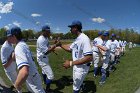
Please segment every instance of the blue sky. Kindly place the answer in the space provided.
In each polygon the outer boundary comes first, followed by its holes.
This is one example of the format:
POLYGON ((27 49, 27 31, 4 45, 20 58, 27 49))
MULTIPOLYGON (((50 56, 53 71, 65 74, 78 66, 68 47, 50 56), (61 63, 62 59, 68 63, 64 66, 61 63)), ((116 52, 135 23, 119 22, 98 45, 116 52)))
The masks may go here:
POLYGON ((82 22, 83 26, 83 30, 97 29, 102 30, 107 30, 111 27, 118 29, 132 28, 136 31, 140 33, 140 0, 0 0, 1 4, 0 5, 1 9, 0 10, 0 28, 3 27, 11 28, 15 25, 19 26, 23 29, 34 29, 35 31, 39 31, 43 25, 47 24, 50 25, 53 32, 61 32, 65 33, 69 31, 68 25, 74 20, 79 20, 82 22), (1 10, 7 2, 12 2, 11 8, 12 9, 5 13, 1 10), (109 23, 111 25, 106 25, 109 23))

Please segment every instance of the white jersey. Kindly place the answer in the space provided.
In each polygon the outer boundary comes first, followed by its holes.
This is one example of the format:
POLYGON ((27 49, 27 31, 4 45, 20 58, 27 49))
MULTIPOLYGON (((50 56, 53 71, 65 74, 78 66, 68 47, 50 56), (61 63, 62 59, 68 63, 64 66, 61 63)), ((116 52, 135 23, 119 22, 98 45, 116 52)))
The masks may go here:
POLYGON ((111 52, 115 52, 118 47, 119 49, 119 42, 117 40, 111 41, 113 40, 109 40, 111 47, 110 45, 110 50, 111 52))
POLYGON ((124 47, 128 44, 127 43, 126 41, 122 41, 122 47, 124 47))
MULTIPOLYGON (((1 48, 1 60, 3 65, 4 65, 8 62, 8 58, 9 59, 11 55, 14 50, 13 46, 11 46, 13 45, 7 42, 9 41, 5 41, 1 48)), ((10 72, 15 70, 16 68, 16 63, 14 62, 12 62, 9 67, 3 69, 7 72, 10 72)))
MULTIPOLYGON (((92 54, 92 50, 90 42, 90 39, 87 37, 89 36, 87 36, 83 33, 81 33, 77 38, 71 45, 70 48, 72 51, 72 55, 73 61, 83 58, 85 55, 92 54)), ((80 67, 82 65, 77 65, 77 67, 80 67)))
POLYGON ((122 42, 123 41, 119 40, 119 46, 122 47, 122 42))
MULTIPOLYGON (((38 38, 37 43, 37 57, 38 59, 42 59, 44 56, 47 60, 48 58, 48 56, 44 54, 48 51, 48 50, 50 46, 49 47, 49 43, 48 38, 46 38, 42 35, 38 38)), ((39 61, 40 66, 41 64, 45 64, 41 61, 42 62, 39 61)))
POLYGON ((106 47, 107 49, 104 53, 103 55, 106 56, 110 56, 111 43, 110 40, 106 40, 108 41, 104 40, 102 46, 106 47))
POLYGON ((20 41, 16 46, 15 48, 15 52, 16 62, 18 69, 24 65, 29 66, 29 75, 35 75, 33 74, 38 73, 34 60, 31 52, 29 49, 29 47, 27 45, 24 41, 20 41))
POLYGON ((132 44, 133 46, 132 42, 129 42, 129 48, 132 48, 132 44))
POLYGON ((95 46, 99 45, 102 45, 103 41, 100 37, 98 37, 93 40, 93 44, 92 51, 95 52, 99 53, 99 51, 98 47, 95 46))
POLYGON ((125 47, 127 44, 127 42, 125 40, 124 43, 125 47))

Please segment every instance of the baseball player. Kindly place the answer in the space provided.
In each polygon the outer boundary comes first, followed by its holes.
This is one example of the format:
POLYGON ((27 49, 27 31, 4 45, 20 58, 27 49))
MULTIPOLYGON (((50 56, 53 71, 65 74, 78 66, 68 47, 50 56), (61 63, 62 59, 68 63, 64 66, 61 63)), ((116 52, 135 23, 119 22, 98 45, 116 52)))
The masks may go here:
POLYGON ((120 59, 121 47, 120 45, 121 41, 119 39, 121 38, 118 36, 117 35, 116 39, 118 42, 118 47, 120 47, 116 49, 116 55, 115 53, 116 57, 116 63, 117 63, 121 62, 118 60, 120 59))
POLYGON ((102 37, 103 41, 103 44, 102 45, 98 45, 96 46, 102 50, 103 60, 103 64, 101 69, 101 73, 102 73, 101 79, 99 83, 101 85, 105 83, 106 77, 106 70, 108 67, 109 62, 110 58, 110 52, 111 46, 110 48, 111 44, 109 40, 108 41, 109 37, 109 32, 104 32, 103 35, 103 39, 102 37))
POLYGON ((132 42, 129 42, 129 51, 131 51, 132 47, 133 43, 132 45, 132 42))
POLYGON ((119 44, 120 48, 119 57, 121 57, 123 53, 122 50, 122 42, 123 41, 119 40, 119 44))
POLYGON ((102 32, 98 32, 98 37, 93 40, 93 44, 92 49, 93 53, 93 57, 94 71, 94 77, 98 76, 97 75, 98 65, 100 58, 99 53, 100 55, 100 49, 99 51, 98 47, 95 46, 100 45, 102 45, 103 42, 102 37, 102 32))
POLYGON ((18 91, 20 93, 20 92, 22 88, 22 84, 26 82, 27 82, 27 83, 32 91, 30 92, 37 93, 45 93, 45 92, 42 86, 41 78, 38 72, 33 58, 30 50, 26 43, 23 41, 22 40, 22 33, 20 28, 18 27, 13 27, 10 31, 11 40, 13 44, 16 44, 15 51, 15 57, 18 70, 18 75, 17 77, 14 85, 15 87, 18 91))
POLYGON ((119 43, 116 39, 116 34, 112 34, 111 36, 111 40, 109 40, 110 44, 111 44, 110 47, 110 64, 109 71, 112 71, 114 63, 115 65, 116 63, 116 58, 115 60, 116 56, 117 49, 121 48, 119 47, 119 43))
POLYGON ((125 49, 125 48, 127 44, 127 42, 126 41, 122 41, 122 55, 124 55, 126 50, 125 49))
POLYGON ((133 47, 135 48, 137 46, 134 42, 133 47))
POLYGON ((49 40, 48 40, 50 36, 50 27, 47 25, 46 25, 42 27, 42 33, 37 40, 37 61, 39 64, 42 70, 42 74, 44 82, 46 85, 46 91, 50 91, 50 85, 53 79, 54 79, 54 75, 49 63, 48 54, 54 51, 54 50, 58 45, 60 43, 55 42, 57 43, 52 46, 49 45, 49 40))
POLYGON ((79 93, 81 85, 82 85, 83 81, 89 70, 90 66, 90 64, 89 64, 92 60, 92 50, 90 42, 90 40, 84 33, 83 34, 81 30, 82 28, 82 23, 79 21, 73 21, 71 25, 67 26, 71 28, 71 33, 76 35, 77 37, 73 43, 69 46, 65 45, 61 45, 61 48, 67 51, 72 53, 72 56, 73 60, 65 60, 65 63, 63 65, 66 69, 73 66, 73 93, 79 93))
POLYGON ((15 60, 14 55, 14 49, 11 43, 12 41, 11 42, 11 37, 9 31, 6 32, 7 38, 7 39, 4 43, 1 48, 1 61, 4 68, 4 70, 7 76, 14 86, 14 82, 15 83, 17 77, 16 64, 17 63, 13 60, 15 60))

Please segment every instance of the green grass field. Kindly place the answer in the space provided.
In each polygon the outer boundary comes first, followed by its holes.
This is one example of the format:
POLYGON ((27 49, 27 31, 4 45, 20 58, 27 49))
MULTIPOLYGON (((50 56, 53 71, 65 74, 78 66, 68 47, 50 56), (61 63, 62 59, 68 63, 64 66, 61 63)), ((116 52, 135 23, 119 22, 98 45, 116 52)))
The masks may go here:
MULTIPOLYGON (((96 78, 93 77, 93 67, 92 65, 88 75, 86 77, 84 81, 86 89, 84 92, 85 93, 123 93, 134 93, 140 86, 140 71, 139 73, 140 67, 140 47, 136 47, 138 48, 134 48, 131 52, 127 50, 125 55, 120 59, 121 62, 115 66, 117 67, 116 71, 111 73, 107 79, 106 83, 102 86, 100 86, 98 82, 99 82, 101 76, 99 76, 96 78)), ((50 62, 49 62, 53 70, 55 77, 55 78, 51 87, 53 89, 54 93, 72 93, 72 83, 69 82, 72 80, 72 68, 66 69, 65 70, 62 66, 63 62, 63 58, 67 59, 71 59, 71 54, 62 50, 57 50, 58 55, 56 55, 53 53, 52 52, 49 56, 50 60, 50 62)), ((5 75, 3 69, 2 65, 0 63, 0 71, 1 75, 0 76, 3 78, 7 85, 10 85, 9 81, 5 75)), ((34 54, 35 52, 35 47, 31 47, 31 50, 34 54)), ((39 67, 39 72, 41 72, 41 71, 39 67)), ((26 91, 25 88, 24 91, 26 91)), ((44 87, 45 89, 45 86, 44 87)))

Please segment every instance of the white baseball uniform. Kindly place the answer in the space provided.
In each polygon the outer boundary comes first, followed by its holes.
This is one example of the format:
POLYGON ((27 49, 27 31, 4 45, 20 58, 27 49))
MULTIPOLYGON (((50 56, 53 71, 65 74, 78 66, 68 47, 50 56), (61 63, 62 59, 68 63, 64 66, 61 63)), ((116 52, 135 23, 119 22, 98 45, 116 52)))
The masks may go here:
MULTIPOLYGON (((5 41, 1 48, 1 60, 3 65, 5 65, 8 61, 8 60, 10 57, 12 53, 13 51, 14 53, 14 49, 12 45, 13 44, 11 44, 7 41, 5 41)), ((16 66, 16 62, 13 61, 7 68, 4 68, 4 70, 7 76, 12 83, 13 85, 15 83, 17 76, 16 66)))
POLYGON ((42 35, 38 38, 37 43, 37 60, 39 64, 42 69, 42 73, 47 75, 47 78, 50 80, 54 79, 54 75, 49 63, 49 59, 47 54, 46 56, 45 54, 48 50, 50 46, 49 47, 49 43, 48 38, 46 38, 42 35))
POLYGON ((24 66, 28 66, 29 68, 29 74, 27 78, 26 82, 30 87, 32 90, 31 92, 36 93, 45 93, 45 92, 42 86, 41 78, 38 72, 33 58, 30 50, 29 49, 29 48, 25 42, 24 41, 20 41, 20 43, 19 41, 15 48, 15 52, 16 62, 18 69, 20 69, 20 67, 24 66))
POLYGON ((129 49, 131 49, 133 44, 131 43, 133 42, 129 42, 129 49))
POLYGON ((106 47, 108 49, 104 52, 103 57, 103 63, 102 67, 103 69, 107 69, 109 62, 110 58, 110 54, 111 44, 110 40, 106 40, 108 41, 104 40, 102 46, 106 47))
POLYGON ((127 43, 126 41, 122 41, 122 52, 125 52, 125 47, 127 43))
POLYGON ((115 54, 117 51, 116 52, 117 48, 119 48, 119 44, 117 40, 115 40, 111 41, 113 40, 109 40, 110 44, 110 52, 111 58, 111 62, 114 62, 115 60, 115 54))
POLYGON ((121 48, 119 44, 119 42, 120 41, 116 40, 117 47, 115 55, 118 56, 120 55, 120 48, 121 48))
MULTIPOLYGON (((72 55, 73 61, 78 60, 82 58, 87 55, 92 54, 92 49, 90 43, 90 39, 83 33, 81 33, 71 45, 70 48, 71 51, 72 49, 72 55)), ((80 65, 74 65, 73 68, 73 82, 74 80, 73 85, 73 90, 78 91, 80 88, 81 84, 82 84, 85 77, 89 70, 89 67, 91 67, 86 64, 82 64, 80 65)))
POLYGON ((103 41, 100 37, 98 37, 93 40, 93 45, 92 49, 93 53, 93 57, 94 67, 98 67, 99 59, 99 55, 100 51, 99 51, 98 47, 95 46, 100 45, 102 45, 103 41))
POLYGON ((121 55, 123 53, 122 42, 123 41, 119 40, 120 52, 119 54, 121 55))

